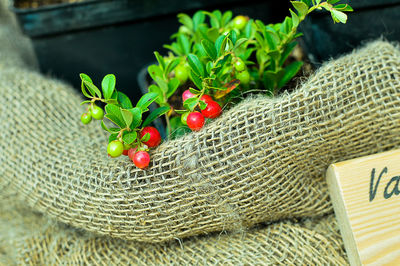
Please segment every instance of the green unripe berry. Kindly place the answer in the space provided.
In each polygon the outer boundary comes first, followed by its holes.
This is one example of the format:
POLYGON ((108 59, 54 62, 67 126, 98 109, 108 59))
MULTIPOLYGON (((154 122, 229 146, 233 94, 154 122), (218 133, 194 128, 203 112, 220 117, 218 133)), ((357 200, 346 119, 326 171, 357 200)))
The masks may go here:
POLYGON ((112 158, 118 157, 123 153, 124 147, 123 143, 118 140, 113 140, 115 141, 110 142, 107 147, 107 152, 112 158))
POLYGON ((97 120, 102 120, 104 116, 104 113, 103 109, 98 106, 94 105, 93 105, 90 111, 93 118, 97 120))
POLYGON ((250 75, 248 71, 243 71, 241 72, 240 72, 236 74, 236 78, 240 80, 241 84, 246 85, 248 85, 250 81, 250 75))
POLYGON ((89 124, 91 122, 92 118, 91 113, 89 112, 87 113, 82 114, 81 118, 81 122, 84 124, 89 124))
POLYGON ((243 28, 246 26, 248 19, 249 18, 242 15, 238 15, 240 16, 236 16, 233 21, 233 27, 239 30, 245 29, 243 28))
POLYGON ((236 71, 241 72, 245 70, 246 69, 246 65, 245 64, 241 58, 237 58, 236 62, 234 62, 234 66, 236 70, 236 71))
POLYGON ((189 114, 189 112, 185 112, 187 113, 183 113, 181 117, 181 122, 185 125, 187 125, 187 118, 189 114))
POLYGON ((181 85, 185 83, 187 80, 189 76, 187 69, 183 66, 182 65, 178 65, 175 69, 175 77, 179 80, 181 85))

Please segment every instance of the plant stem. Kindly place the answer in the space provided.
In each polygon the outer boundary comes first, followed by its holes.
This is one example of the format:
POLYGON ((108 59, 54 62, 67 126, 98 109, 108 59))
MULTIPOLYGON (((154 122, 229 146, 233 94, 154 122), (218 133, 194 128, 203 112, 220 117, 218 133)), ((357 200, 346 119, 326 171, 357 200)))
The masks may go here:
POLYGON ((167 131, 170 135, 171 133, 171 128, 169 116, 166 112, 165 117, 165 118, 167 126, 167 131))

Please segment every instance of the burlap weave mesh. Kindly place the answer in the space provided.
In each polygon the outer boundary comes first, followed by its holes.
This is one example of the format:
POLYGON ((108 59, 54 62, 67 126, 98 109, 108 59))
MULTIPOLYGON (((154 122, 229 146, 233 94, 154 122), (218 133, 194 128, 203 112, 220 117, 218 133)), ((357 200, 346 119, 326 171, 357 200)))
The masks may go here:
POLYGON ((390 44, 378 40, 366 47, 325 65, 312 77, 293 92, 274 99, 262 97, 247 100, 226 112, 222 116, 199 132, 189 134, 181 139, 164 143, 152 153, 152 166, 146 171, 136 169, 127 158, 113 159, 107 157, 106 151, 107 137, 98 124, 82 125, 79 118, 84 109, 79 104, 82 98, 67 85, 10 63, 9 55, 15 56, 15 47, 6 39, 1 39, 0 57, 6 60, 0 61, 0 149, 0 186, 17 192, 18 199, 34 209, 67 224, 103 235, 129 240, 157 242, 217 231, 243 229, 261 222, 271 222, 286 218, 314 217, 332 212, 323 174, 330 163, 399 147, 400 141, 400 74, 400 51, 390 44))
POLYGON ((232 265, 347 265, 347 259, 335 218, 332 214, 322 218, 309 219, 302 221, 283 221, 267 226, 259 226, 244 233, 226 234, 213 234, 206 236, 194 237, 178 242, 155 244, 122 240, 96 236, 90 233, 75 230, 48 220, 43 216, 13 202, 13 195, 0 198, 0 264, 9 265, 17 264, 22 265, 213 265, 217 264, 232 265), (2 257, 2 250, 7 256, 2 257))
POLYGON ((137 170, 126 158, 111 159, 106 156, 106 135, 97 124, 80 125, 79 118, 83 108, 79 106, 81 98, 72 88, 58 81, 43 76, 25 67, 26 62, 32 61, 28 52, 20 53, 22 44, 10 28, 1 26, 0 31, 0 199, 0 262, 7 265, 16 261, 35 264, 102 263, 179 263, 204 262, 253 263, 290 264, 296 262, 307 264, 343 264, 345 259, 340 238, 334 225, 334 217, 317 218, 332 211, 323 174, 330 163, 400 147, 400 53, 397 47, 381 41, 375 42, 351 54, 326 64, 311 78, 293 92, 274 99, 260 97, 247 100, 227 112, 200 132, 190 134, 178 140, 164 143, 152 153, 152 167, 146 171, 137 170), (205 233, 212 235, 183 239, 183 248, 177 243, 149 244, 130 241, 161 242, 205 233), (286 218, 291 219, 247 231, 242 230, 263 222, 272 222, 286 218), (210 234, 224 229, 236 232, 229 235, 210 234), (50 221, 48 217, 75 227, 75 229, 50 221), (295 222, 302 217, 310 217, 307 221, 295 222), (118 238, 101 237, 99 234, 118 238), (86 231, 97 232, 96 236, 86 231))

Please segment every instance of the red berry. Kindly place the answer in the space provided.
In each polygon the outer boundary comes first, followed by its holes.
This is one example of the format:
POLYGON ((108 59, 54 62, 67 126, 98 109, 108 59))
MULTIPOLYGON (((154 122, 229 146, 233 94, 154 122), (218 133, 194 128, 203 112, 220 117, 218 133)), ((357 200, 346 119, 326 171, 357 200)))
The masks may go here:
POLYGON ((129 149, 131 148, 131 145, 129 145, 125 143, 124 144, 124 149, 122 154, 126 156, 128 156, 129 149))
POLYGON ((128 151, 128 157, 133 161, 134 156, 137 150, 137 148, 130 148, 128 151))
POLYGON ((182 98, 183 102, 188 99, 191 98, 195 97, 196 95, 191 92, 190 92, 189 88, 188 90, 185 90, 182 95, 182 98))
POLYGON ((150 161, 150 155, 145 151, 140 151, 135 153, 132 160, 137 167, 141 169, 143 169, 145 168, 149 165, 150 161))
POLYGON ((200 97, 200 101, 201 100, 207 103, 207 102, 212 101, 214 101, 212 97, 208 95, 204 94, 206 95, 202 95, 204 96, 200 97))
POLYGON ((203 115, 199 112, 190 112, 187 118, 187 124, 190 129, 194 131, 198 131, 204 126, 205 120, 203 115))
POLYGON ((141 138, 147 133, 151 134, 150 135, 150 139, 148 141, 144 142, 143 143, 147 145, 149 147, 154 147, 158 146, 161 142, 161 136, 158 130, 154 127, 152 127, 148 126, 148 127, 143 128, 140 134, 140 138, 141 138))
POLYGON ((215 118, 221 115, 222 109, 218 103, 214 101, 210 101, 208 102, 207 103, 207 107, 203 110, 201 110, 201 113, 205 116, 203 117, 210 118, 215 118))

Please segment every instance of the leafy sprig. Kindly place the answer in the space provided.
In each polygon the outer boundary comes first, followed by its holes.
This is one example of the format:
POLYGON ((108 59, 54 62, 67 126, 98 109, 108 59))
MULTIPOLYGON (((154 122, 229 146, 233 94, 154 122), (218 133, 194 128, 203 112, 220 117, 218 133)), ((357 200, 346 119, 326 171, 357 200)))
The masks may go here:
POLYGON ((150 92, 143 95, 134 107, 128 96, 116 89, 116 80, 114 75, 110 74, 104 77, 101 84, 101 91, 94 85, 92 80, 87 74, 80 74, 82 82, 82 93, 91 100, 82 101, 82 104, 89 103, 88 110, 98 101, 105 104, 105 113, 104 117, 111 122, 112 126, 107 126, 104 120, 101 121, 101 127, 105 130, 110 133, 109 139, 109 143, 115 140, 119 140, 124 144, 126 149, 133 147, 139 149, 147 149, 142 143, 148 141, 150 136, 146 134, 140 138, 140 131, 160 116, 162 116, 171 109, 167 106, 162 106, 154 110, 144 119, 143 114, 149 111, 149 105, 158 99, 159 94, 155 92, 150 92))

